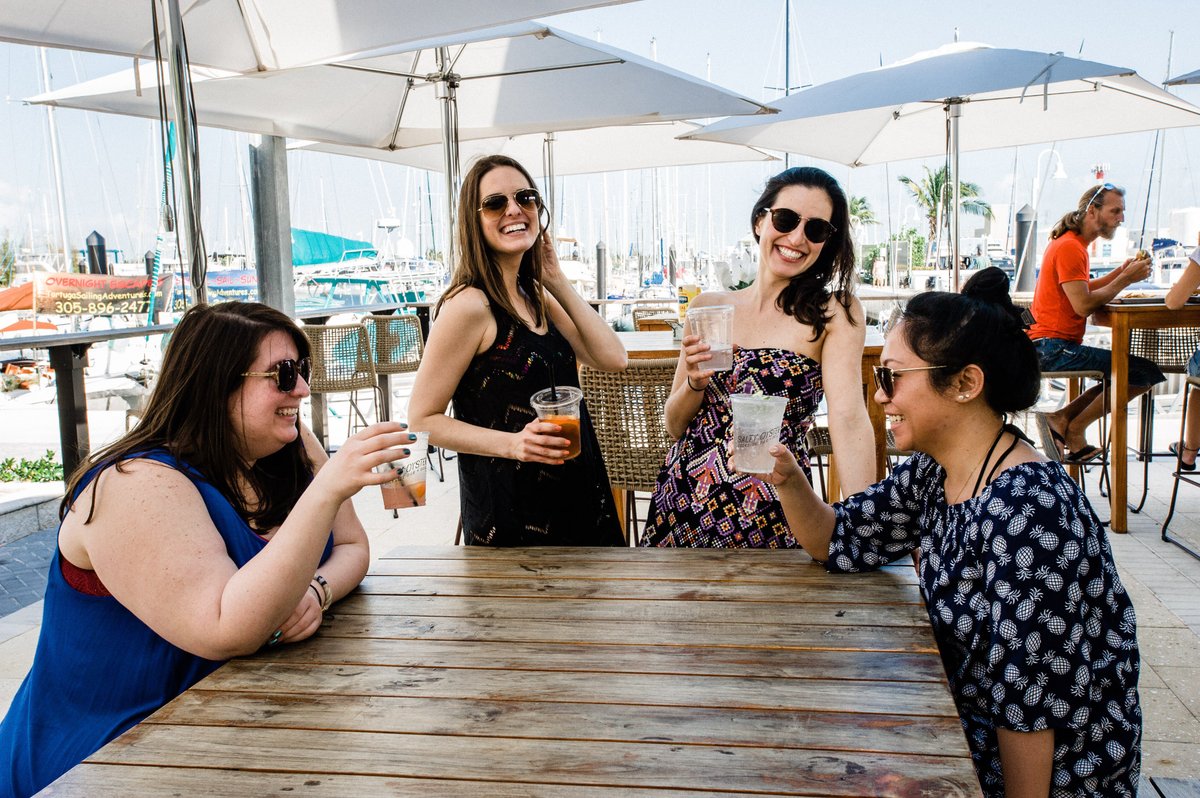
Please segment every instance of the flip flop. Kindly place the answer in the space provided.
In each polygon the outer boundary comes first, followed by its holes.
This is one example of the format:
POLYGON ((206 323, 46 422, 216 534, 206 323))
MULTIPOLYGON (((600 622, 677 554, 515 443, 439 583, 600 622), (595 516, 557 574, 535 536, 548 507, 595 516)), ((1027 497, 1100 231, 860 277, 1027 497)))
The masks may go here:
POLYGON ((1181 447, 1185 451, 1192 451, 1190 448, 1183 446, 1178 442, 1173 442, 1168 447, 1169 452, 1176 457, 1181 470, 1191 472, 1196 470, 1197 465, 1195 460, 1190 464, 1183 462, 1180 456, 1180 451, 1181 447))
POLYGON ((1065 438, 1053 429, 1049 422, 1048 414, 1037 412, 1035 415, 1043 450, 1050 459, 1060 462, 1064 461, 1065 438))
POLYGON ((1082 448, 1072 452, 1061 461, 1071 465, 1083 465, 1091 462, 1099 457, 1102 453, 1102 448, 1091 445, 1086 445, 1082 448))

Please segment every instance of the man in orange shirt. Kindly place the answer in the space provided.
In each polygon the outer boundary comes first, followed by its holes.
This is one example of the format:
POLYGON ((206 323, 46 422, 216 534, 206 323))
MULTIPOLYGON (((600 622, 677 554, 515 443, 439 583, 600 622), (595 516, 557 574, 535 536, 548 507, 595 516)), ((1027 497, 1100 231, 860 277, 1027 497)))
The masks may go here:
MULTIPOLYGON (((1035 321, 1028 333, 1036 346, 1043 371, 1094 370, 1111 377, 1111 351, 1082 344, 1088 315, 1112 300, 1124 288, 1149 276, 1151 269, 1150 257, 1131 258, 1105 276, 1090 280, 1088 246, 1098 238, 1111 239, 1124 218, 1124 191, 1107 182, 1083 193, 1077 209, 1064 215, 1050 233, 1051 242, 1045 252, 1031 308, 1035 321)), ((1087 389, 1076 399, 1054 413, 1037 415, 1047 455, 1072 464, 1084 463, 1100 455, 1101 448, 1087 444, 1085 430, 1104 413, 1103 386, 1098 384, 1087 389)), ((1131 355, 1129 359, 1129 397, 1134 398, 1166 378, 1154 362, 1131 355)))

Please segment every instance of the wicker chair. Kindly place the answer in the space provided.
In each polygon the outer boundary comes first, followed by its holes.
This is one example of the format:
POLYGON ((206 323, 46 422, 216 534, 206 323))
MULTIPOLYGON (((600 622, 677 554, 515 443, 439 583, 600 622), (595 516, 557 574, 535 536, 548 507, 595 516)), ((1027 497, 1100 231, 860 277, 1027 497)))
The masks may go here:
POLYGON ((636 501, 627 492, 652 492, 671 442, 665 428, 664 415, 665 403, 670 392, 677 361, 673 359, 630 360, 624 372, 603 372, 585 365, 580 368, 580 383, 584 392, 586 404, 597 434, 612 488, 624 506, 623 522, 631 545, 638 542, 636 501))
POLYGON ((362 324, 339 325, 306 325, 302 327, 311 347, 312 371, 309 387, 313 397, 313 430, 322 444, 327 445, 324 434, 325 410, 324 395, 336 393, 349 393, 351 412, 347 417, 348 435, 353 433, 355 416, 363 427, 368 423, 356 399, 359 390, 374 390, 377 413, 382 404, 382 392, 378 386, 368 334, 362 324))
MULTIPOLYGON (((1185 472, 1182 467, 1182 459, 1183 451, 1181 446, 1176 456, 1171 497, 1168 511, 1161 528, 1161 540, 1174 544, 1195 558, 1200 559, 1200 553, 1168 535, 1168 528, 1175 512, 1178 491, 1180 482, 1186 482, 1191 485, 1200 487, 1200 481, 1197 476, 1197 472, 1185 472)), ((1184 438, 1189 400, 1193 390, 1200 390, 1200 378, 1188 376, 1184 386, 1184 396, 1180 435, 1178 439, 1182 445, 1184 438)))
MULTIPOLYGON (((805 438, 805 445, 810 457, 810 464, 816 472, 819 482, 820 490, 823 500, 828 501, 825 472, 828 464, 824 460, 832 455, 833 449, 829 427, 813 425, 807 432, 805 438)), ((897 448, 892 432, 888 429, 886 436, 887 467, 890 472, 896 458, 907 457, 912 453, 897 448)))
MULTIPOLYGON (((1184 374, 1189 359, 1200 345, 1200 327, 1181 327, 1164 329, 1132 329, 1130 341, 1130 354, 1143 357, 1155 362, 1165 374, 1184 374)), ((1153 452, 1154 390, 1141 394, 1139 405, 1139 433, 1136 451, 1138 459, 1143 462, 1143 488, 1141 497, 1136 506, 1129 505, 1131 512, 1140 512, 1145 503, 1148 492, 1149 465, 1154 456, 1170 454, 1168 452, 1153 452)))

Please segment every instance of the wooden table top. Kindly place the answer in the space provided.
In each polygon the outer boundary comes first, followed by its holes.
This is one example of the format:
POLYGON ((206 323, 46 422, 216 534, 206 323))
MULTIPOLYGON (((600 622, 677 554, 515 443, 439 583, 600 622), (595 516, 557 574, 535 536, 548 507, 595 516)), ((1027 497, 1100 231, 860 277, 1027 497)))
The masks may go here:
POLYGON ((654 358, 673 358, 678 356, 681 348, 681 343, 673 337, 672 331, 635 331, 633 332, 617 332, 616 335, 626 349, 628 357, 641 359, 654 358))
POLYGON ((978 785, 909 563, 862 576, 831 576, 798 551, 404 547, 379 560, 359 591, 333 609, 316 638, 231 662, 60 779, 53 795, 140 794, 256 795, 295 790, 295 795, 564 796, 579 798, 722 795, 979 796, 978 785))

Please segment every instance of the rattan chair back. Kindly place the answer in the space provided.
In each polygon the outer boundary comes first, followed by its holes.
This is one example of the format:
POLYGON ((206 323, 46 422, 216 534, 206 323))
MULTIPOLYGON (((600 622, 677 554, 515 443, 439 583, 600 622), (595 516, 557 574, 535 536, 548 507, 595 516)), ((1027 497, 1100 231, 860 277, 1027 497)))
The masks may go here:
MULTIPOLYGON (((810 456, 828 457, 833 451, 831 436, 828 427, 815 425, 808 430, 805 437, 806 447, 810 456)), ((886 452, 889 457, 909 457, 913 452, 897 449, 892 432, 889 428, 886 432, 886 452)))
POLYGON ((419 368, 423 352, 423 343, 420 322, 417 316, 412 314, 394 315, 368 315, 363 321, 371 346, 374 368, 377 375, 387 375, 414 372, 419 368))
POLYGON ((1161 329, 1131 329, 1130 354, 1146 358, 1156 363, 1164 373, 1185 374, 1188 360, 1200 345, 1200 327, 1181 327, 1161 329))
POLYGON ((630 360, 627 370, 620 372, 604 372, 585 365, 580 368, 580 383, 589 413, 594 424, 612 488, 645 492, 652 491, 672 441, 665 430, 664 407, 671 390, 677 359, 662 359, 630 360))
POLYGON ((340 325, 303 325, 303 330, 310 343, 312 364, 312 376, 309 382, 309 389, 315 393, 335 393, 377 388, 376 377, 369 340, 363 325, 358 324, 340 325))

